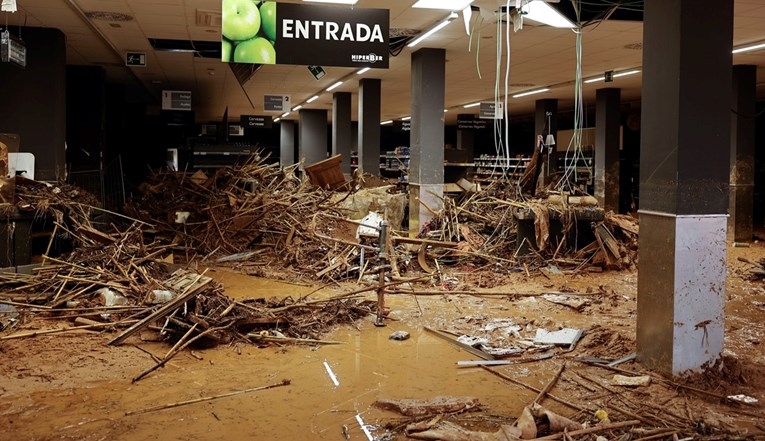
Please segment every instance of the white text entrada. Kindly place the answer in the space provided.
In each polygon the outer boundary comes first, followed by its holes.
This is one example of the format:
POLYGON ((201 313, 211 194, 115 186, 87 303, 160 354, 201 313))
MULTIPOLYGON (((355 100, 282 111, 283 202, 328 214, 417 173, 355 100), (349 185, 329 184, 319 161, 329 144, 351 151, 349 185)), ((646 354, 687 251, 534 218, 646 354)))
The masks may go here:
POLYGON ((383 43, 384 41, 380 25, 375 25, 371 28, 367 25, 362 23, 358 23, 354 26, 350 23, 346 23, 341 26, 335 22, 331 22, 285 19, 282 22, 282 37, 290 39, 318 39, 341 41, 370 42, 378 42, 383 43))

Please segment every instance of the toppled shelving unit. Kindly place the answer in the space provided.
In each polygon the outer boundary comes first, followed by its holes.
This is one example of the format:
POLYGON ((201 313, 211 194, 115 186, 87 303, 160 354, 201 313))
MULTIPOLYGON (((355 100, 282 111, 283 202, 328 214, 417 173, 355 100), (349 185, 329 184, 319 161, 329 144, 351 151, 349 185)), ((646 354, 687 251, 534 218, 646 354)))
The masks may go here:
POLYGON ((518 180, 523 174, 531 159, 525 156, 520 156, 508 158, 490 155, 482 155, 474 159, 475 170, 474 173, 474 181, 481 183, 490 183, 500 179, 511 180, 518 180))

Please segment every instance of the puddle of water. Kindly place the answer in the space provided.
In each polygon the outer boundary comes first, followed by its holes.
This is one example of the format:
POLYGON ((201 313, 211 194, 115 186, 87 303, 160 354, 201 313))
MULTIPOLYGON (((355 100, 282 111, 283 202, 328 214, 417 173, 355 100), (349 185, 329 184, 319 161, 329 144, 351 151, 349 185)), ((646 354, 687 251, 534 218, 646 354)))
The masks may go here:
MULTIPOLYGON (((456 361, 476 359, 471 355, 424 331, 421 325, 449 328, 451 323, 468 315, 507 317, 537 314, 535 302, 523 302, 513 309, 504 298, 465 298, 460 301, 439 296, 419 298, 422 318, 413 296, 388 296, 387 303, 399 321, 388 321, 388 327, 376 328, 371 317, 358 324, 360 329, 341 327, 324 338, 344 343, 316 348, 295 346, 262 348, 246 345, 197 351, 204 359, 199 361, 186 352, 137 384, 130 384, 130 378, 144 368, 139 366, 108 381, 87 382, 87 378, 73 379, 69 387, 7 397, 0 407, 0 426, 13 428, 29 439, 101 439, 140 440, 156 438, 186 440, 231 439, 343 439, 343 426, 347 426, 352 439, 368 439, 358 421, 373 424, 397 419, 397 415, 370 407, 374 400, 407 398, 430 399, 438 395, 476 396, 492 414, 516 415, 535 397, 535 393, 506 383, 479 368, 456 368, 456 361), (293 382, 288 386, 138 415, 125 416, 123 412, 277 383, 285 378, 293 382), (409 331, 412 338, 403 342, 389 340, 388 336, 395 330, 409 331)), ((314 288, 257 279, 221 270, 213 274, 224 282, 227 295, 236 298, 304 295, 314 288)), ((542 388, 557 368, 558 360, 496 369, 542 388)), ((169 348, 161 343, 146 343, 142 346, 159 356, 169 348)), ((146 355, 136 351, 139 364, 149 368, 153 363, 146 355)), ((109 365, 94 365, 93 369, 109 369, 109 365)), ((569 319, 573 320, 579 314, 564 314, 569 319)))

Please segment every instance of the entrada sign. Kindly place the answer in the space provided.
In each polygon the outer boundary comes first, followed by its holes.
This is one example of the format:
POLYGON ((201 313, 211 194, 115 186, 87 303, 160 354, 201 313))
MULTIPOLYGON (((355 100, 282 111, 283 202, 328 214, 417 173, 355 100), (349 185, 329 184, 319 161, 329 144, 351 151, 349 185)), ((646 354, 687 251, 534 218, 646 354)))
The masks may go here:
POLYGON ((283 64, 389 68, 389 9, 354 8, 286 3, 278 3, 273 1, 235 0, 222 0, 222 61, 227 62, 262 64, 283 64))

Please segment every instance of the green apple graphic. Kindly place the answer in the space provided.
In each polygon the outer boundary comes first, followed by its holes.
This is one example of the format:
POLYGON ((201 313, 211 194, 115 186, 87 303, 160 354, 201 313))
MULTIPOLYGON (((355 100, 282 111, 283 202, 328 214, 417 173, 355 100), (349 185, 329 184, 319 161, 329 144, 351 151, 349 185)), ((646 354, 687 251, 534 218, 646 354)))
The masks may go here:
POLYGON ((256 36, 260 30, 261 22, 260 12, 257 5, 253 0, 222 0, 222 35, 232 41, 247 40, 256 36))
POLYGON ((225 39, 222 40, 221 53, 221 61, 225 62, 229 62, 231 60, 232 52, 232 43, 229 41, 225 39))
POLYGON ((259 37, 244 41, 238 43, 234 51, 233 61, 241 63, 268 64, 275 64, 276 60, 276 53, 274 48, 268 40, 262 37, 259 37))
POLYGON ((260 7, 261 23, 263 32, 268 39, 272 41, 276 41, 276 2, 272 1, 265 1, 260 7))

